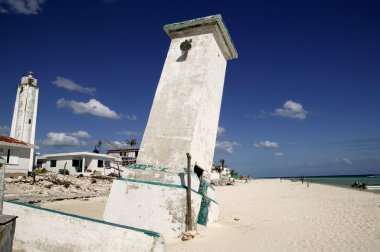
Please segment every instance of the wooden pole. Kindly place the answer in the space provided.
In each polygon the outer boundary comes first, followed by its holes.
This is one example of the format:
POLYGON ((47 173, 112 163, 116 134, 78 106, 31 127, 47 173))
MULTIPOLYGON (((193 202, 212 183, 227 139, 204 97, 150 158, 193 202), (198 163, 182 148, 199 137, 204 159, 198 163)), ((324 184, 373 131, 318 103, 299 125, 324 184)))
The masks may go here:
POLYGON ((192 223, 191 204, 191 155, 188 153, 186 153, 187 157, 187 205, 186 224, 186 231, 191 231, 192 229, 192 223))
POLYGON ((0 215, 2 214, 3 210, 3 201, 5 190, 5 160, 0 157, 0 215))

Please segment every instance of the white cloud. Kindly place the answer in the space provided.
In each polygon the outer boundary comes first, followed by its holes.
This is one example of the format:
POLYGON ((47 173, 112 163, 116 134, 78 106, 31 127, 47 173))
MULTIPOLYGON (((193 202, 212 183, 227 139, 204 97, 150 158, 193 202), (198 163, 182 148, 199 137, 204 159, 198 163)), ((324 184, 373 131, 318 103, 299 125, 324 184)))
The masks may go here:
POLYGON ((220 142, 218 140, 216 143, 215 149, 221 151, 225 152, 229 154, 233 154, 234 151, 234 147, 238 147, 242 145, 237 142, 231 141, 224 141, 220 142))
POLYGON ((89 133, 85 131, 79 130, 79 131, 71 133, 71 134, 73 137, 82 138, 91 138, 90 134, 89 133))
POLYGON ((277 116, 290 118, 302 120, 306 119, 308 112, 309 111, 304 110, 303 106, 299 103, 298 103, 290 100, 285 102, 282 108, 277 108, 273 114, 273 115, 277 116))
POLYGON ((340 165, 344 164, 345 165, 352 165, 353 163, 350 159, 346 158, 335 158, 332 162, 333 164, 340 165))
POLYGON ((269 114, 269 113, 263 110, 262 109, 258 115, 254 115, 252 116, 248 115, 246 116, 254 119, 261 119, 266 118, 269 114))
MULTIPOLYGON (((5 8, 0 5, 0 12, 1 14, 5 14, 9 12, 5 9, 5 8)), ((1 5, 1 1, 0 3, 1 5)))
POLYGON ((217 136, 224 136, 226 132, 225 128, 221 127, 218 127, 217 132, 217 136))
POLYGON ((121 119, 121 116, 114 111, 112 110, 95 99, 90 99, 87 103, 75 101, 73 100, 65 100, 63 97, 56 102, 58 108, 63 108, 67 107, 72 109, 74 114, 90 114, 95 116, 107 118, 112 119, 121 119))
POLYGON ((41 5, 47 0, 0 0, 0 13, 14 13, 28 15, 37 15, 41 10, 41 5))
POLYGON ((41 145, 53 147, 73 147, 77 146, 84 145, 84 142, 79 141, 76 137, 65 134, 67 133, 49 132, 47 135, 46 139, 45 139, 41 141, 41 145))
POLYGON ((9 136, 10 130, 11 129, 7 126, 1 126, 0 124, 0 135, 7 136, 9 136))
POLYGON ((343 162, 350 165, 354 163, 350 160, 351 159, 346 158, 345 159, 344 157, 343 162))
POLYGON ((55 85, 61 88, 68 89, 66 90, 73 91, 77 91, 79 92, 88 94, 93 95, 95 94, 96 90, 95 88, 85 87, 82 86, 74 82, 74 81, 63 77, 57 76, 55 81, 51 82, 55 85))
POLYGON ((265 141, 261 141, 258 143, 254 143, 254 146, 260 148, 278 148, 279 146, 279 144, 275 142, 272 142, 267 140, 265 141))
POLYGON ((280 152, 276 152, 275 154, 274 152, 274 156, 281 157, 285 156, 285 153, 280 152))
POLYGON ((116 133, 120 135, 131 136, 139 136, 139 133, 134 131, 127 130, 125 131, 118 132, 116 133))
POLYGON ((137 116, 135 114, 131 115, 125 115, 121 114, 120 116, 123 118, 127 118, 125 119, 132 121, 136 121, 137 120, 137 116))

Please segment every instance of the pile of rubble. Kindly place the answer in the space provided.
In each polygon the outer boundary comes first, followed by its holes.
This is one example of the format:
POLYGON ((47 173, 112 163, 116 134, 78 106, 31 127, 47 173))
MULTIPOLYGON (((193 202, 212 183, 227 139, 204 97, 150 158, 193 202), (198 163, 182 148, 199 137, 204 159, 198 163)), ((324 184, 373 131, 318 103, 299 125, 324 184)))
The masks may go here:
POLYGON ((235 179, 229 176, 221 175, 221 178, 216 180, 211 180, 211 184, 215 186, 220 186, 233 185, 236 183, 250 183, 252 180, 252 178, 248 176, 241 176, 237 179, 235 179))
POLYGON ((100 196, 109 194, 113 179, 112 177, 104 176, 85 176, 81 175, 77 176, 56 174, 57 173, 47 172, 35 176, 35 178, 31 177, 5 178, 5 199, 10 200, 16 200, 31 203, 54 200, 60 200, 70 198, 89 197, 100 196))
POLYGON ((221 173, 220 178, 220 179, 211 180, 211 184, 215 186, 220 186, 233 185, 234 183, 234 179, 229 176, 223 175, 221 173))

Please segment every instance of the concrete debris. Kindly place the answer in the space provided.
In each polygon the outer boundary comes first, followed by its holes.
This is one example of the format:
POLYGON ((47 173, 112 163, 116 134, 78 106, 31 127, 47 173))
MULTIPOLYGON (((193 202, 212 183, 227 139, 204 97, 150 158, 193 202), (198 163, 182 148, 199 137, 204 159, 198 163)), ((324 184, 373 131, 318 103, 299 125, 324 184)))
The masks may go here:
POLYGON ((115 177, 113 173, 111 177, 111 174, 107 176, 99 175, 92 175, 91 178, 96 179, 107 180, 112 182, 115 177))
POLYGON ((102 176, 81 176, 63 175, 50 172, 35 175, 35 182, 33 182, 33 178, 31 177, 5 178, 6 185, 5 186, 5 200, 17 200, 29 203, 64 199, 69 198, 91 197, 108 195, 114 178, 102 176))
POLYGON ((43 181, 42 184, 43 186, 49 189, 55 184, 49 181, 43 181))
POLYGON ((211 180, 211 182, 210 183, 215 186, 219 186, 234 185, 234 181, 232 181, 228 178, 220 178, 222 179, 215 180, 211 180))
POLYGON ((252 180, 253 182, 252 178, 246 177, 247 176, 242 176, 242 177, 238 179, 234 179, 230 177, 226 176, 221 176, 221 178, 219 179, 211 180, 211 182, 210 183, 215 186, 222 186, 231 185, 235 185, 235 183, 242 183, 246 184, 251 182, 252 180))
POLYGON ((195 231, 185 231, 187 232, 183 233, 181 240, 184 241, 190 240, 194 238, 196 236, 197 232, 195 231))

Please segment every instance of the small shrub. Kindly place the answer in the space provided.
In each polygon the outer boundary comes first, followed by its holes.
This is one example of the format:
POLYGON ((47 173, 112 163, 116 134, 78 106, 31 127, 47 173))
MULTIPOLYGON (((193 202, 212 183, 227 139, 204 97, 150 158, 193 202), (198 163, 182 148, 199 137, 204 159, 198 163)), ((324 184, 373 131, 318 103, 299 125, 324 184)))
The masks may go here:
POLYGON ((38 168, 35 170, 36 174, 41 174, 46 173, 47 170, 45 168, 39 167, 41 168, 38 168))

